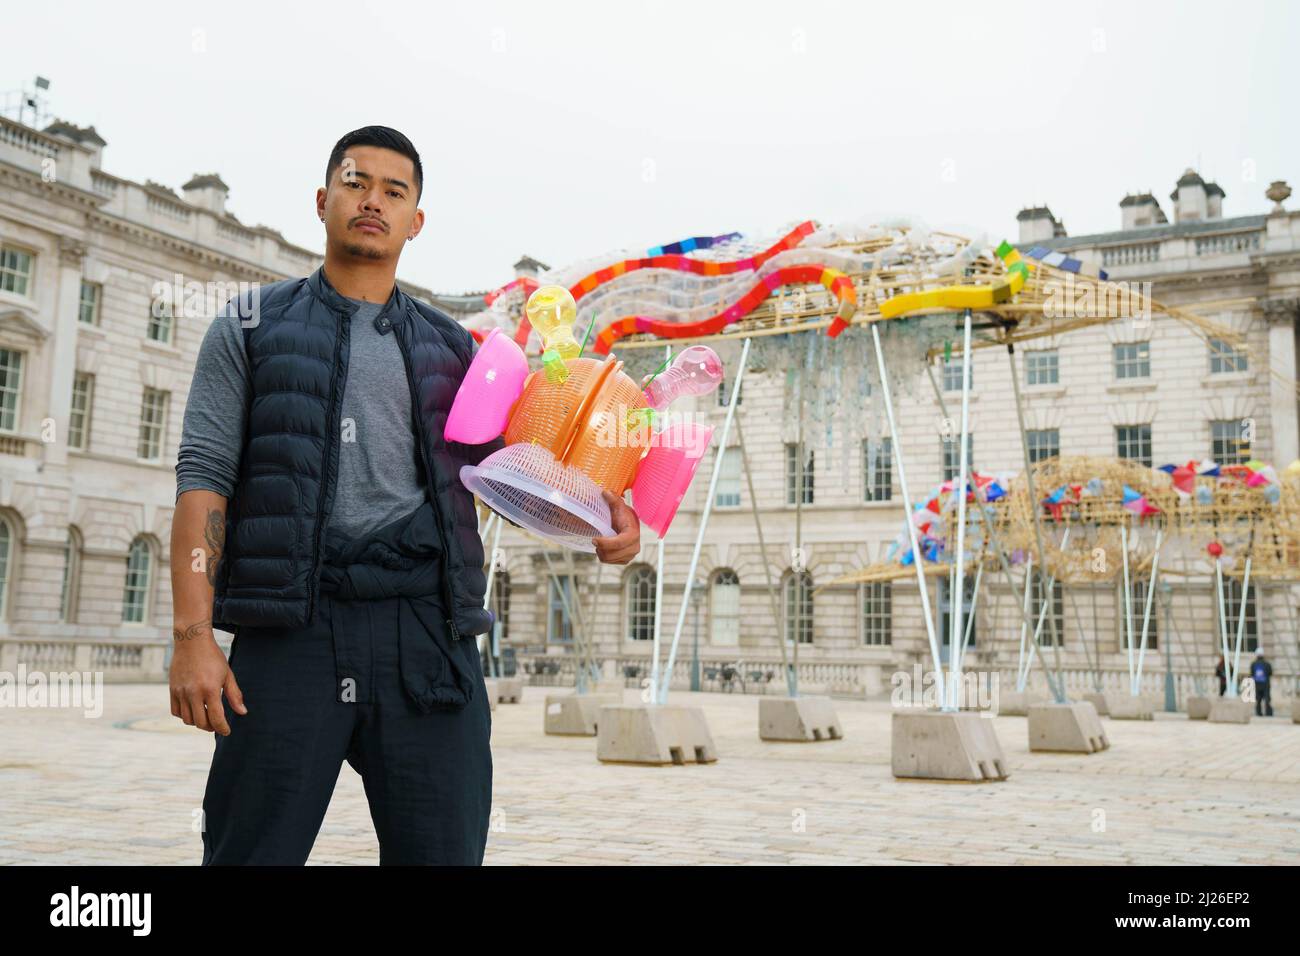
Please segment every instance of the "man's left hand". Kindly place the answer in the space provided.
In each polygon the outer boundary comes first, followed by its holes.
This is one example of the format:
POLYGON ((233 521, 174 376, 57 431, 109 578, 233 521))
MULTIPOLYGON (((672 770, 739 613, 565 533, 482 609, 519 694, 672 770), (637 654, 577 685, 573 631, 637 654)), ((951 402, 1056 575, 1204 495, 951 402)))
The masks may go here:
POLYGON ((640 548, 640 522, 634 510, 625 503, 623 499, 606 490, 601 493, 610 510, 611 523, 615 532, 614 536, 593 538, 593 542, 599 561, 610 564, 628 564, 638 555, 640 548))

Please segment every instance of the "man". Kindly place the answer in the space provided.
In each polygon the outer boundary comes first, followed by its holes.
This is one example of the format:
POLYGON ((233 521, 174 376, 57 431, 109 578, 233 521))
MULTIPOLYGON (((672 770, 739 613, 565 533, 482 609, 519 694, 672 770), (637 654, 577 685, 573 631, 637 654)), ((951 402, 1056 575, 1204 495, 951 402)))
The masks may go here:
MULTIPOLYGON (((170 672, 171 712, 186 723, 218 735, 204 799, 203 863, 303 864, 310 853, 344 759, 362 776, 384 864, 481 864, 491 801, 490 713, 475 638, 491 627, 474 499, 459 481, 459 469, 500 447, 500 442, 474 447, 443 441, 443 424, 474 350, 470 334, 441 312, 404 294, 394 281, 400 253, 422 231, 422 165, 411 142, 396 130, 374 126, 348 133, 333 148, 315 205, 326 232, 325 265, 309 278, 276 283, 231 306, 211 324, 200 350, 184 420, 171 546, 175 649, 170 672), (235 632, 229 662, 214 640, 213 627, 235 632)), ((607 494, 615 536, 594 541, 600 561, 627 564, 639 550, 639 523, 623 500, 607 494)))
POLYGON ((1272 668, 1261 649, 1257 650, 1256 656, 1251 668, 1251 673, 1255 688, 1256 716, 1273 716, 1270 686, 1272 668))

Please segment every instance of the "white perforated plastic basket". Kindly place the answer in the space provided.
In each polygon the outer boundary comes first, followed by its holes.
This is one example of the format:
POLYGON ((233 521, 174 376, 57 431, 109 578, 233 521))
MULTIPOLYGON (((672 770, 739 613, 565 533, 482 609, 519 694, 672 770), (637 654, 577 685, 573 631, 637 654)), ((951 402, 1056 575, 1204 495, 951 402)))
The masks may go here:
POLYGON ((529 443, 515 443, 493 453, 476 466, 462 466, 460 477, 465 486, 496 511, 515 523, 542 537, 575 550, 594 553, 592 538, 614 535, 608 507, 601 495, 601 489, 579 469, 558 463, 547 448, 529 443))

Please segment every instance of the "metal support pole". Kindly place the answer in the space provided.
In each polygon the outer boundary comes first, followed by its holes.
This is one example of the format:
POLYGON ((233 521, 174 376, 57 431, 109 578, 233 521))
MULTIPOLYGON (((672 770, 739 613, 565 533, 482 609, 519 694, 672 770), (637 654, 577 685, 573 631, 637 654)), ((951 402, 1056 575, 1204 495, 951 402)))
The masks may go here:
MULTIPOLYGON (((997 555, 1005 583, 1020 610, 1022 618, 1022 626, 1026 628, 1030 627, 1030 617, 1027 605, 1022 606, 1023 596, 1012 575, 1005 551, 1002 547, 995 523, 989 516, 991 509, 988 503, 983 499, 981 489, 976 485, 974 489, 977 502, 981 508, 994 550, 997 555)), ((944 418, 948 418, 946 403, 934 377, 932 366, 927 363, 926 370, 927 376, 944 418)), ((1043 672, 1044 679, 1055 696, 1057 692, 1053 676, 1047 668, 1041 656, 1035 655, 1043 672)))
POLYGON ((958 709, 957 695, 960 691, 962 645, 964 641, 964 588, 966 509, 968 471, 969 401, 971 370, 971 310, 964 311, 963 328, 961 415, 958 482, 956 487, 957 499, 957 536, 954 569, 956 602, 955 611, 951 616, 951 680, 949 687, 951 700, 945 702, 943 710, 954 711, 958 709))
POLYGON ((783 669, 785 673, 788 693, 791 697, 797 696, 797 674, 795 669, 790 663, 782 629, 782 616, 771 574, 752 476, 743 431, 741 418, 737 417, 735 423, 743 470, 745 475, 767 589, 773 624, 776 628, 783 669))
MULTIPOLYGON (((660 653, 662 606, 664 571, 665 541, 661 536, 657 543, 654 613, 653 617, 652 658, 650 681, 652 704, 657 691, 660 675, 660 653)), ((665 345, 665 363, 671 355, 671 346, 665 345)))
POLYGON ((1232 668, 1232 680, 1237 683, 1240 679, 1240 658, 1244 633, 1247 602, 1249 597, 1251 579, 1252 557, 1248 556, 1245 563, 1242 591, 1240 602, 1234 656, 1232 668))
POLYGON ((1228 698, 1236 698, 1236 689, 1231 672, 1230 650, 1228 644, 1228 634, 1224 594, 1222 568, 1217 557, 1215 563, 1215 570, 1220 628, 1221 643, 1225 680, 1225 687, 1224 696, 1228 698))
POLYGON ((871 323, 871 331, 892 443, 892 451, 896 458, 899 472, 900 486, 904 501, 905 516, 929 642, 934 665, 939 699, 945 700, 944 677, 934 620, 931 611, 923 566, 924 560, 920 550, 913 515, 912 499, 907 484, 905 464, 899 432, 896 422, 888 376, 876 323, 871 323))
POLYGON ((726 445, 734 418, 736 405, 747 364, 752 339, 745 338, 728 409, 714 462, 704 507, 701 517, 684 590, 665 669, 658 687, 656 702, 661 705, 666 703, 669 688, 675 663, 677 650, 683 627, 705 534, 712 508, 721 467, 726 450, 726 445))
POLYGON ((1163 529, 1157 529, 1150 579, 1148 583, 1148 591, 1145 604, 1140 643, 1138 654, 1136 672, 1130 675, 1131 696, 1136 697, 1140 695, 1140 686, 1152 605, 1158 576, 1159 561, 1163 537, 1163 529))
MULTIPOLYGON (((1040 558, 1039 593, 1042 594, 1043 571, 1047 567, 1041 524, 1041 505, 1037 497, 1024 418, 1023 407, 1013 343, 1007 341, 1007 351, 1011 372, 1012 383, 1025 466, 1026 478, 1034 524, 1036 543, 1040 558)), ((1060 641, 1054 613, 1049 618, 1053 647, 1053 658, 1059 685, 1052 688, 1057 703, 1066 703, 1060 652, 1060 641)))
MULTIPOLYGON (((490 517, 488 527, 495 525, 489 557, 489 568, 485 592, 485 609, 491 609, 497 562, 497 555, 503 521, 494 513, 495 523, 490 517)), ((499 676, 500 666, 498 659, 500 652, 499 643, 497 639, 497 623, 494 618, 492 629, 488 638, 489 660, 489 676, 495 677, 499 676)))

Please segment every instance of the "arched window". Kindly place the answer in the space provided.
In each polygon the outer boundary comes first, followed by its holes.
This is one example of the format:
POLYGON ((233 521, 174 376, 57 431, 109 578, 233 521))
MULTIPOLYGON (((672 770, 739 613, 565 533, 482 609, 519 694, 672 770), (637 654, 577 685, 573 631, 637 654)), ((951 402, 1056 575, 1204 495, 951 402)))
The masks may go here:
POLYGON ((740 582, 737 574, 732 569, 722 569, 714 573, 711 584, 710 606, 711 640, 714 645, 732 646, 739 645, 740 604, 740 582))
POLYGON ((152 550, 146 538, 139 536, 131 543, 127 558, 122 617, 123 623, 145 623, 151 583, 152 561, 152 550))
POLYGON ((784 639, 792 642, 796 640, 801 643, 813 643, 813 583, 811 574, 807 571, 797 572, 792 570, 787 572, 783 580, 784 639))
POLYGON ((74 526, 70 526, 64 548, 64 562, 60 601, 60 622, 74 622, 76 618, 76 609, 78 601, 78 591, 82 545, 82 540, 79 530, 74 526))
POLYGON ((655 610, 656 572, 647 565, 639 565, 631 569, 626 576, 626 597, 627 635, 630 640, 653 640, 655 610))
POLYGON ((16 537, 10 520, 6 517, 0 515, 0 618, 7 616, 8 608, 9 579, 13 563, 13 544, 16 537))
POLYGON ((510 576, 508 572, 498 569, 495 573, 493 579, 493 591, 490 609, 494 616, 494 626, 497 630, 497 640, 503 643, 508 639, 511 586, 510 576))

